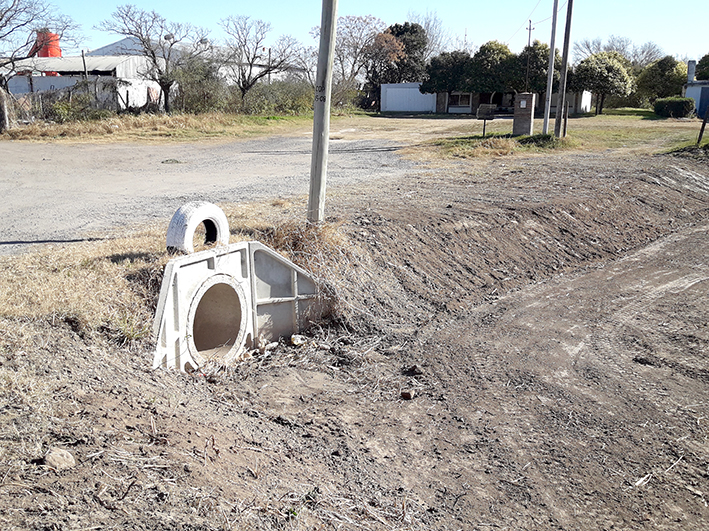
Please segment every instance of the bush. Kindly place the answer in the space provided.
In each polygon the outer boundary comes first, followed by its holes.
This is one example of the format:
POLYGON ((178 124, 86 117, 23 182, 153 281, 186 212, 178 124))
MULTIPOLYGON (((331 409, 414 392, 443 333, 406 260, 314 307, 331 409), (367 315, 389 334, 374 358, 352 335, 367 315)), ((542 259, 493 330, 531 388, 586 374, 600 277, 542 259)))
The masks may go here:
MULTIPOLYGON (((306 82, 290 81, 275 81, 271 84, 259 83, 252 88, 241 103, 242 112, 246 114, 270 114, 293 115, 305 114, 312 110, 314 89, 306 82)), ((234 99, 241 99, 238 90, 234 90, 234 99)))
POLYGON ((694 100, 692 98, 674 97, 669 98, 656 99, 654 106, 654 112, 659 116, 665 117, 680 118, 691 116, 694 112, 695 108, 694 100))
POLYGON ((49 105, 45 112, 45 117, 58 123, 62 123, 78 121, 101 120, 115 115, 114 111, 96 108, 96 104, 94 99, 91 95, 85 94, 75 95, 72 99, 60 99, 49 105))

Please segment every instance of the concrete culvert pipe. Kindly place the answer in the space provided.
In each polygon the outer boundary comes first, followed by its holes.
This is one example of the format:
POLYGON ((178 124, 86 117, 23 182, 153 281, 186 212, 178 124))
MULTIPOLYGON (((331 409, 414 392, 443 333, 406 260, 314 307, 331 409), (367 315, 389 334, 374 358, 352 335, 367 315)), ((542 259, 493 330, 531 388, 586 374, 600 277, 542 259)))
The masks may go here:
POLYGON ((179 208, 173 216, 168 227, 166 239, 167 250, 172 253, 181 252, 188 254, 194 253, 194 245, 193 240, 198 227, 203 223, 205 231, 205 245, 216 244, 228 245, 230 233, 228 221, 223 211, 217 206, 208 202, 199 201, 187 203, 179 208))
POLYGON ((218 274, 210 277, 202 284, 194 296, 189 309, 187 334, 189 338, 190 353, 197 364, 201 366, 208 361, 230 362, 242 348, 247 332, 247 312, 246 297, 239 283, 230 275, 218 274))

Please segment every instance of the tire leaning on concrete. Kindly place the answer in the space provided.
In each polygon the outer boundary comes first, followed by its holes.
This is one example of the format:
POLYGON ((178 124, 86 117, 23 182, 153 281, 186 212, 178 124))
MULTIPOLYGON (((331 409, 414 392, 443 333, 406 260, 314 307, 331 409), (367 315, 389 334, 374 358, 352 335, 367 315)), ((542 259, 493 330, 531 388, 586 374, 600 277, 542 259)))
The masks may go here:
POLYGON ((204 224, 206 233, 205 244, 217 243, 223 245, 228 245, 230 233, 227 217, 218 206, 208 202, 198 201, 185 204, 178 209, 173 216, 168 227, 166 239, 167 252, 174 253, 181 252, 189 254, 194 252, 193 241, 195 231, 200 224, 204 224))

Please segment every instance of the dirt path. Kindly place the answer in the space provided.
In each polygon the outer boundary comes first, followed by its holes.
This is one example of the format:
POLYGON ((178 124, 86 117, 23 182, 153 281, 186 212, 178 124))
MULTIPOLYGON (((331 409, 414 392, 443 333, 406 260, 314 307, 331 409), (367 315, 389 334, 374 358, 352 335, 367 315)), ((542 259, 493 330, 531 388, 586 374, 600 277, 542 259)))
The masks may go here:
MULTIPOLYGON (((205 200, 215 202, 239 202, 307 194, 309 185, 311 136, 305 134, 295 137, 275 137, 236 142, 147 145, 119 144, 80 144, 0 142, 0 196, 4 198, 0 208, 3 232, 0 242, 0 254, 9 254, 25 249, 33 242, 45 243, 74 241, 90 235, 100 237, 114 229, 168 217, 181 205, 191 200, 205 200)), ((333 188, 381 178, 395 178, 413 170, 414 164, 397 157, 395 141, 376 140, 332 140, 329 161, 328 185, 333 188)))

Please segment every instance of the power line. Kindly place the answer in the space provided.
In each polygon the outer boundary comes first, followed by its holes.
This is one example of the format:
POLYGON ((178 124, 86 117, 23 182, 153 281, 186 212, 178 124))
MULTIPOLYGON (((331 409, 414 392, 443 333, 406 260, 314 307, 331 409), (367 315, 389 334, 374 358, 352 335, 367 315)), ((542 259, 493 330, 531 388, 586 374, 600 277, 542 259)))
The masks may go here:
MULTIPOLYGON (((517 33, 523 29, 526 24, 526 22, 524 22, 505 43, 509 45, 509 42, 515 37, 517 33)), ((527 19, 531 19, 532 14, 534 13, 541 2, 543 0, 539 0, 532 11, 530 13, 527 19)))
MULTIPOLYGON (((543 23, 551 19, 552 18, 551 16, 544 19, 533 23, 534 25, 543 23)), ((568 2, 569 1, 565 1, 559 8, 558 7, 557 14, 565 7, 568 2)))

